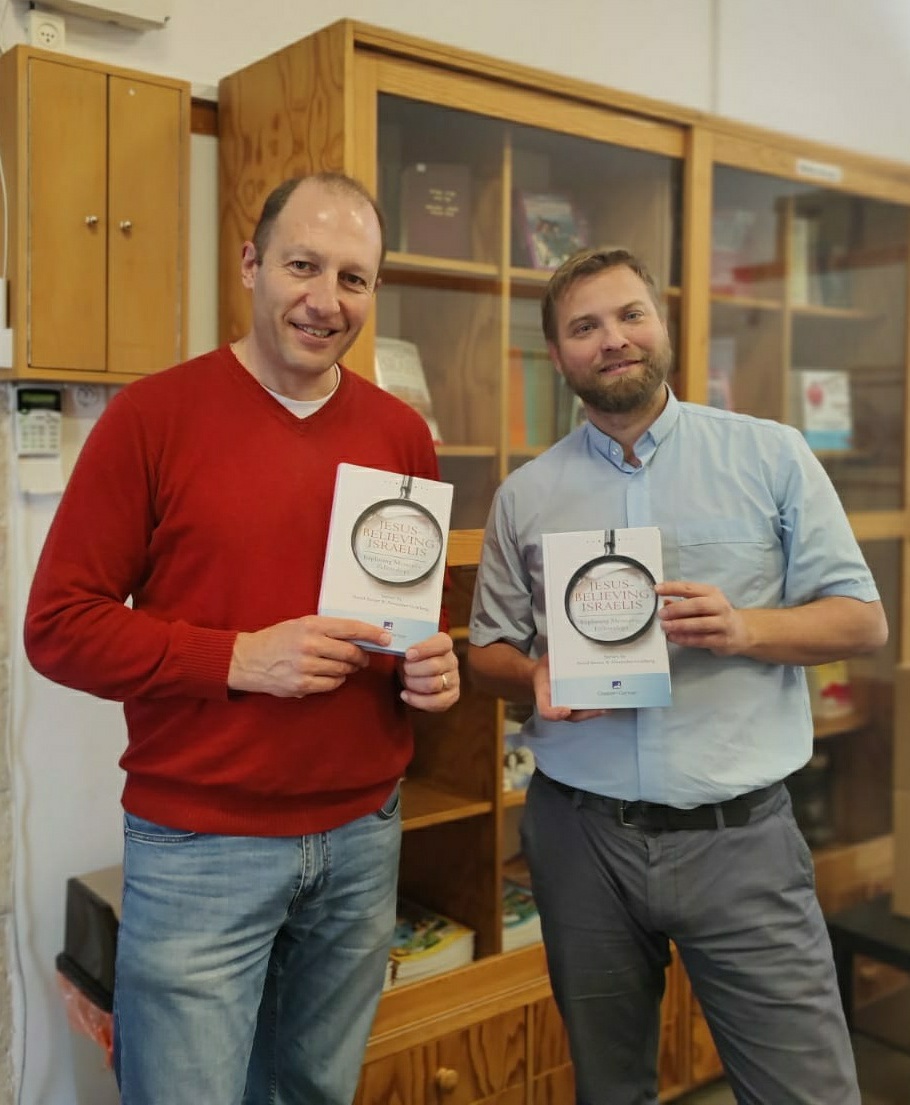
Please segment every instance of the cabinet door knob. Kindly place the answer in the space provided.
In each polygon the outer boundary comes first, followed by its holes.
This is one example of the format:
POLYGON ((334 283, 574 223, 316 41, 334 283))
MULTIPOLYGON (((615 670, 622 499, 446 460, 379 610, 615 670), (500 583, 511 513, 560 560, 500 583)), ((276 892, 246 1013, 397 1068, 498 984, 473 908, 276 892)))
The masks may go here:
POLYGON ((120 230, 127 234, 132 228, 132 224, 131 220, 121 220, 119 224, 120 230))
POLYGON ((434 1080, 437 1088, 443 1092, 450 1092, 455 1089, 459 1080, 458 1070, 442 1067, 437 1070, 434 1080))
POLYGON ((93 227, 97 225, 99 221, 98 215, 86 215, 84 221, 86 226, 93 227))

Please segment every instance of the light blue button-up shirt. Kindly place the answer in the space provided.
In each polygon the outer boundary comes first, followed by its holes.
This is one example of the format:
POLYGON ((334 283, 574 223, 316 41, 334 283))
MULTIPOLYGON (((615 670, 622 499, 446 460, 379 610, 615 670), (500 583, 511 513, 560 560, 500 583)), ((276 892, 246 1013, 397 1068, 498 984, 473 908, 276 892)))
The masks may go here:
MULTIPOLYGON (((509 476, 499 489, 487 527, 472 611, 470 640, 481 647, 501 640, 536 658, 547 651, 542 551, 543 533, 656 525, 661 531, 664 578, 717 585, 736 608, 793 607, 832 594, 873 602, 879 595, 832 484, 799 432, 782 424, 679 401, 669 392, 667 407, 634 446, 640 468, 626 463, 621 445, 588 423, 509 476)), ((670 644, 672 706, 620 711, 578 723, 528 720, 525 735, 542 770, 551 777, 594 792, 628 800, 640 799, 683 807, 724 800, 783 778, 804 764, 811 754, 813 729, 803 667, 767 663, 670 644)))

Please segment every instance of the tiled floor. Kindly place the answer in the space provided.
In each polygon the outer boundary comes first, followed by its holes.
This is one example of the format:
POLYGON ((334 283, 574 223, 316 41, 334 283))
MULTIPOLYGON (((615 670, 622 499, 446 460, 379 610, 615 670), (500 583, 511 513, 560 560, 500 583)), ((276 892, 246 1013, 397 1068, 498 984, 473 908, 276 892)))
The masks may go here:
MULTIPOLYGON (((862 1105, 910 1105, 910 1052, 897 1049, 867 1036, 856 1034, 854 1038, 854 1047, 862 1094, 862 1105)), ((727 1084, 719 1082, 676 1100, 675 1105, 735 1105, 735 1099, 727 1084)))

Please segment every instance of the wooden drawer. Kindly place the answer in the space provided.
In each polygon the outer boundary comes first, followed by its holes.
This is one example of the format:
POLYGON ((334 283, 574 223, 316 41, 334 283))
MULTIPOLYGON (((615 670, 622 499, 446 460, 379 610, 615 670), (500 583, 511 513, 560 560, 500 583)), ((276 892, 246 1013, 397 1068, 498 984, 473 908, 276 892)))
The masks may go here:
POLYGON ((527 1071, 525 1010, 520 1008, 440 1038, 425 1045, 367 1064, 363 1072, 354 1105, 471 1105, 494 1098, 502 1105, 515 1094, 516 1105, 523 1100, 527 1071))

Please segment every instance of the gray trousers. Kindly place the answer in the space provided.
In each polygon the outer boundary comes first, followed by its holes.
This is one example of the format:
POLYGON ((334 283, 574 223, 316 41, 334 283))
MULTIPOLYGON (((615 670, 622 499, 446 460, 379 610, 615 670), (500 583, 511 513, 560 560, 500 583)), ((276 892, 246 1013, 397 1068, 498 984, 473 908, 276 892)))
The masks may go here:
POLYGON ((581 792, 565 793, 537 775, 529 788, 521 832, 540 915, 552 987, 567 1029, 576 1077, 577 1100, 584 1105, 657 1105, 659 1010, 671 938, 675 943, 705 1014, 738 1105, 861 1105, 853 1056, 836 982, 829 937, 815 893, 812 856, 795 822, 785 787, 754 809, 748 826, 715 830, 645 832, 625 827, 581 792))

